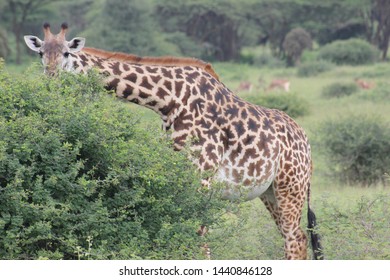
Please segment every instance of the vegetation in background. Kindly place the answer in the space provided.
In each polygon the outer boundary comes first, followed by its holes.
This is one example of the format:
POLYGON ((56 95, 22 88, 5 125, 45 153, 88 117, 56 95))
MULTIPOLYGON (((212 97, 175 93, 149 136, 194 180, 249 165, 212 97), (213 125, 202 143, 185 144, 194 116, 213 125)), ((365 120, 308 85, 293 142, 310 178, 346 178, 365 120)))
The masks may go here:
POLYGON ((374 193, 370 195, 357 197, 354 205, 347 208, 342 205, 341 201, 348 204, 348 200, 343 197, 334 200, 330 199, 330 195, 325 195, 316 201, 316 209, 320 210, 321 214, 323 218, 319 225, 319 229, 322 233, 326 259, 341 260, 390 260, 389 236, 390 222, 388 218, 390 214, 390 197, 389 193, 374 193))
POLYGON ((335 82, 323 88, 322 92, 322 96, 328 98, 332 98, 336 97, 337 98, 351 95, 359 91, 359 88, 355 83, 351 82, 335 82))
POLYGON ((294 28, 287 34, 284 40, 283 45, 283 49, 287 58, 287 65, 292 66, 299 65, 303 51, 306 49, 311 49, 313 44, 312 39, 309 33, 305 30, 301 28, 294 28))
POLYGON ((349 39, 351 40, 340 41, 336 41, 322 47, 319 51, 318 58, 324 60, 340 65, 344 64, 349 65, 353 65, 372 64, 378 60, 378 50, 367 42, 360 39, 349 39))
POLYGON ((250 95, 245 97, 246 100, 252 103, 263 107, 281 110, 289 115, 290 117, 295 118, 304 116, 308 114, 310 110, 309 109, 309 104, 302 98, 290 93, 280 93, 276 94, 266 94, 250 95))
POLYGON ((86 36, 88 46, 139 54, 140 55, 159 55, 164 54, 194 56, 208 60, 227 61, 239 60, 243 48, 261 46, 269 47, 273 55, 279 59, 291 59, 291 47, 288 51, 285 47, 289 40, 287 35, 294 30, 305 29, 310 35, 312 40, 322 46, 333 41, 354 38, 363 38, 381 51, 383 61, 386 57, 389 42, 390 25, 386 18, 387 12, 390 7, 390 2, 381 0, 348 0, 344 1, 302 0, 245 0, 241 1, 225 0, 210 1, 206 0, 177 1, 137 0, 126 1, 120 0, 58 0, 54 1, 40 0, 0 0, 0 9, 5 12, 0 14, 0 23, 9 35, 9 48, 13 50, 12 57, 6 56, 7 62, 11 61, 21 63, 25 58, 25 51, 23 47, 23 35, 27 34, 42 35, 42 23, 51 21, 54 31, 64 21, 68 21, 70 28, 70 36, 86 36))
POLYGON ((7 57, 11 52, 11 51, 8 44, 8 37, 7 33, 4 29, 0 28, 0 58, 7 57))
POLYGON ((331 70, 335 68, 335 65, 333 63, 326 61, 321 60, 317 61, 311 61, 303 63, 297 67, 297 75, 301 77, 310 77, 315 76, 324 72, 330 71, 331 70))
POLYGON ((387 102, 390 98, 390 86, 387 82, 381 82, 378 84, 374 84, 373 83, 374 87, 372 90, 368 91, 362 91, 360 92, 359 97, 365 100, 368 100, 376 102, 387 102))
POLYGON ((365 186, 370 186, 379 183, 385 183, 384 178, 384 174, 389 171, 390 159, 388 156, 390 152, 390 126, 378 117, 367 116, 363 115, 354 115, 336 120, 330 120, 321 125, 320 132, 320 138, 322 150, 326 154, 331 172, 343 182, 349 184, 359 184, 365 186))
MULTIPOLYGON (((321 234, 324 250, 325 260, 390 260, 389 232, 390 222, 388 218, 390 214, 390 197, 389 193, 379 191, 363 192, 355 188, 350 189, 344 187, 343 189, 329 188, 327 192, 317 193, 316 198, 311 201, 315 209, 318 223, 318 230, 321 234)), ((283 251, 283 240, 268 212, 259 201, 251 201, 241 212, 240 217, 231 214, 226 218, 230 225, 222 230, 217 229, 213 232, 217 240, 224 240, 224 245, 210 243, 211 248, 215 248, 213 252, 215 259, 229 260, 230 259, 251 260, 255 259, 259 260, 266 259, 278 260, 284 258, 283 251)), ((307 224, 306 218, 304 214, 302 224, 307 224)), ((308 252, 310 258, 311 252, 308 252)))
POLYGON ((364 18, 365 18, 364 22, 366 33, 366 38, 381 51, 381 60, 386 60, 389 46, 390 32, 390 21, 388 20, 388 16, 390 13, 390 2, 386 0, 363 0, 362 7, 361 11, 364 18))
MULTIPOLYGON (((102 6, 101 10, 91 23, 95 28, 84 31, 84 35, 87 39, 88 46, 105 46, 101 48, 112 51, 118 51, 137 54, 142 56, 167 54, 174 55, 180 55, 180 49, 174 44, 168 41, 168 35, 161 33, 153 14, 153 7, 151 1, 139 0, 106 0, 102 6)), ((182 41, 178 40, 174 43, 182 41)))

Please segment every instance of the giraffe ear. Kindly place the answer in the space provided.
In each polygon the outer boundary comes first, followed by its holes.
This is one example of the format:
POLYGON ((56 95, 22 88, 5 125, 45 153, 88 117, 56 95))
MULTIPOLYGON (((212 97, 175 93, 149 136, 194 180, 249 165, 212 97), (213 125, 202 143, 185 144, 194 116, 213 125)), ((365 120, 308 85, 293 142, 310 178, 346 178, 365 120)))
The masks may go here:
POLYGON ((39 52, 41 47, 43 43, 38 37, 30 35, 26 35, 28 36, 24 36, 24 38, 25 42, 30 49, 36 52, 39 52))
POLYGON ((85 43, 85 38, 79 37, 77 37, 68 42, 68 47, 70 48, 70 52, 73 53, 79 52, 84 47, 85 43))

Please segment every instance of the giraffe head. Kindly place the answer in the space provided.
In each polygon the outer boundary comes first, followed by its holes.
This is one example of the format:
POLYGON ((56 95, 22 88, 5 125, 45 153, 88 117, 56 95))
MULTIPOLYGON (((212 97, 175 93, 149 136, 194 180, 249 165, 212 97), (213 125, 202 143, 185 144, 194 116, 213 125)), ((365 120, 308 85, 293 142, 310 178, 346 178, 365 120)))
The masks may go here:
POLYGON ((44 67, 44 72, 49 75, 53 75, 57 74, 58 70, 61 69, 69 71, 73 70, 73 58, 72 54, 79 52, 84 46, 85 42, 85 38, 77 37, 67 42, 65 37, 68 27, 66 23, 61 24, 61 31, 57 35, 53 35, 50 30, 50 26, 47 22, 43 25, 44 35, 44 41, 40 40, 38 37, 29 35, 24 37, 25 42, 30 49, 36 52, 41 56, 44 67))

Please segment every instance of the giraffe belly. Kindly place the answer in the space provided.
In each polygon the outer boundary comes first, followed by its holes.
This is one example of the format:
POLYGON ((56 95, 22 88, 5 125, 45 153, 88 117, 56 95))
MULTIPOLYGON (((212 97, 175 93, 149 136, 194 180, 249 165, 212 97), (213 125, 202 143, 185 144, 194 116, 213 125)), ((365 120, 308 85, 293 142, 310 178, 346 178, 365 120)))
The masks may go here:
POLYGON ((242 200, 246 201, 255 199, 264 193, 271 185, 274 179, 275 173, 273 172, 269 173, 265 176, 257 178, 245 178, 245 176, 239 180, 233 176, 232 172, 229 172, 229 168, 221 167, 218 171, 215 177, 215 180, 222 183, 224 186, 222 193, 222 198, 233 201, 242 200))
POLYGON ((229 186, 225 188, 222 194, 222 199, 224 199, 234 201, 247 201, 252 200, 260 196, 271 186, 272 182, 273 181, 266 181, 264 182, 254 186, 229 186))

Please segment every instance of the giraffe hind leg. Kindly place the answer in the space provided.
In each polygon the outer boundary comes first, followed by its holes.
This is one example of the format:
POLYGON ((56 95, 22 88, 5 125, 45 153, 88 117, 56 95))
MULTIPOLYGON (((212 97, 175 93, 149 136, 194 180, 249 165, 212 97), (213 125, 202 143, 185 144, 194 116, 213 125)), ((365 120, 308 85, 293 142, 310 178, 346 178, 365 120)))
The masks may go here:
MULTIPOLYGON (((294 192, 287 192, 283 195, 275 196, 275 186, 277 186, 275 181, 274 184, 260 197, 268 210, 270 212, 284 239, 285 244, 284 246, 286 259, 307 259, 307 238, 305 233, 300 226, 302 209, 305 196, 301 196, 301 200, 297 201, 296 197, 299 197, 294 192)), ((294 188, 289 189, 293 190, 294 188)))

